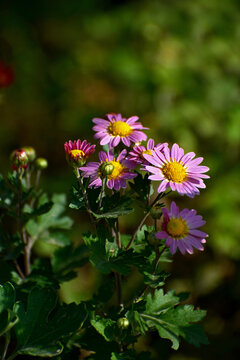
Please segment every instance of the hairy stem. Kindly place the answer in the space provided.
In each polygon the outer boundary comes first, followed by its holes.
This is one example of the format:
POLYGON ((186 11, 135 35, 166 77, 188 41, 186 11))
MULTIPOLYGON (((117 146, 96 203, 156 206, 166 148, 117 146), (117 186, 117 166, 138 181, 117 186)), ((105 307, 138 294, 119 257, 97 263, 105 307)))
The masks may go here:
POLYGON ((98 208, 97 212, 99 213, 102 203, 104 192, 107 180, 107 178, 106 176, 103 180, 102 178, 102 184, 100 196, 98 208))

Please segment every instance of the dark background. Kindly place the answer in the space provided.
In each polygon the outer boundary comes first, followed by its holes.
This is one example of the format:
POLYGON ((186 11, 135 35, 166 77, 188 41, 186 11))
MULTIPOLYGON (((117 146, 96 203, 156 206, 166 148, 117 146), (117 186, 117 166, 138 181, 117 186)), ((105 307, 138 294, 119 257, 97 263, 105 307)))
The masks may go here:
MULTIPOLYGON (((190 302, 208 310, 204 328, 210 339, 210 345, 196 349, 183 343, 178 353, 171 350, 168 342, 152 336, 139 342, 138 348, 151 350, 156 359, 184 360, 215 359, 239 359, 240 311, 239 307, 240 293, 240 216, 239 212, 240 194, 239 140, 240 131, 240 3, 236 0, 157 1, 71 0, 34 1, 0 0, 0 58, 13 67, 15 74, 15 83, 0 92, 0 156, 1 172, 6 173, 9 168, 9 154, 15 148, 26 145, 33 145, 39 155, 48 158, 49 166, 43 177, 43 186, 50 192, 68 192, 72 181, 71 169, 66 165, 63 143, 70 139, 86 139, 93 143, 92 117, 102 117, 109 112, 120 112, 125 116, 138 115, 142 123, 152 129, 147 133, 158 142, 177 143, 185 149, 205 158, 204 165, 209 166, 211 179, 206 181, 207 187, 200 196, 193 199, 174 197, 180 207, 196 208, 208 222, 204 229, 210 235, 204 253, 197 253, 192 256, 175 255, 171 267, 172 275, 168 282, 168 288, 192 292, 190 302)), ((77 279, 62 286, 61 295, 64 301, 77 301, 90 298, 100 279, 92 267, 88 266, 80 271, 77 279)), ((85 217, 68 210, 69 215, 75 218, 75 226, 72 232, 72 241, 78 241, 81 233, 89 226, 85 217)), ((138 215, 134 215, 130 219, 121 221, 122 231, 132 231, 138 215)), ((39 242, 36 251, 47 257, 52 250, 39 242)), ((127 284, 130 289, 137 279, 134 273, 127 284)))

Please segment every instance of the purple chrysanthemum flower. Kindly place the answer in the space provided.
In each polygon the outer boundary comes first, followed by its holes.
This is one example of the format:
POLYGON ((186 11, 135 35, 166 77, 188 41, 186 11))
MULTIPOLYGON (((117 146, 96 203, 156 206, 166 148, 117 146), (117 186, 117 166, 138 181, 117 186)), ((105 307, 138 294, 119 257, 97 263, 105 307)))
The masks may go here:
POLYGON ((126 118, 122 118, 121 114, 107 114, 106 117, 108 119, 94 118, 93 121, 96 125, 92 128, 97 133, 93 136, 100 139, 100 145, 104 145, 109 144, 110 149, 111 148, 115 147, 122 141, 124 145, 129 147, 132 141, 134 143, 146 140, 147 136, 140 130, 149 129, 142 126, 141 122, 137 122, 138 118, 137 116, 133 116, 127 119, 126 118))
POLYGON ((177 247, 183 255, 187 252, 191 255, 194 247, 198 250, 204 250, 203 245, 206 241, 207 234, 197 229, 205 224, 205 222, 200 215, 197 215, 196 210, 183 209, 183 210, 179 212, 179 208, 176 206, 175 202, 172 202, 169 210, 165 208, 162 209, 164 218, 162 225, 162 231, 156 233, 156 238, 161 239, 166 239, 165 245, 169 247, 172 254, 175 254, 177 247))
POLYGON ((129 152, 129 160, 133 160, 134 161, 138 164, 144 164, 146 165, 150 163, 145 159, 144 160, 143 154, 147 154, 151 156, 152 154, 152 150, 158 149, 158 150, 162 152, 164 147, 168 146, 168 144, 166 143, 160 143, 156 145, 155 144, 153 139, 149 139, 147 143, 147 147, 145 147, 142 145, 137 145, 133 147, 132 151, 129 152))
POLYGON ((209 178, 209 175, 202 174, 209 170, 209 168, 205 166, 199 166, 203 159, 202 157, 195 158, 195 153, 191 152, 184 154, 184 150, 174 143, 171 150, 165 146, 162 152, 156 149, 152 151, 152 155, 143 154, 143 156, 151 165, 144 165, 144 170, 154 174, 149 176, 149 179, 159 181, 161 182, 158 188, 158 193, 164 192, 169 186, 174 192, 175 190, 181 195, 185 194, 190 197, 194 197, 194 195, 199 194, 199 188, 206 188, 202 178, 209 178))
POLYGON ((125 148, 119 155, 116 159, 110 150, 107 154, 103 151, 99 151, 99 158, 100 162, 89 162, 86 167, 81 167, 80 169, 83 173, 83 177, 90 177, 90 182, 89 187, 94 187, 96 188, 102 186, 102 181, 105 176, 107 177, 107 181, 106 186, 111 189, 118 190, 121 188, 126 188, 126 181, 133 178, 137 176, 137 174, 131 171, 136 165, 133 161, 127 160, 126 157, 127 150, 125 148))
POLYGON ((76 140, 72 142, 71 140, 67 142, 65 142, 64 146, 67 160, 70 164, 78 167, 84 165, 85 163, 87 158, 95 151, 95 146, 97 145, 92 145, 85 140, 82 143, 78 138, 77 142, 76 140))

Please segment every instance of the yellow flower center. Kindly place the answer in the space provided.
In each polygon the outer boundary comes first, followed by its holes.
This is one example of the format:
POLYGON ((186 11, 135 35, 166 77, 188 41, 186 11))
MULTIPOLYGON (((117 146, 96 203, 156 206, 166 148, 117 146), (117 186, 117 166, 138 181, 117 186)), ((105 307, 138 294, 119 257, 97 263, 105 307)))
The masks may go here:
POLYGON ((178 239, 181 238, 185 237, 188 234, 189 230, 186 221, 181 218, 171 218, 167 224, 166 229, 167 233, 174 238, 178 239))
POLYGON ((113 121, 108 127, 108 133, 113 136, 121 136, 123 137, 128 136, 132 133, 132 129, 130 125, 125 122, 121 121, 116 121, 118 122, 113 121))
POLYGON ((82 158, 86 155, 85 154, 82 150, 74 149, 75 150, 70 150, 70 152, 74 158, 75 159, 82 158))
POLYGON ((152 155, 152 153, 150 149, 148 149, 144 151, 143 152, 142 154, 152 155))
POLYGON ((185 168, 181 163, 174 161, 173 162, 169 162, 164 165, 161 169, 161 170, 163 174, 166 178, 167 180, 172 181, 176 183, 181 183, 186 179, 187 175, 186 169, 185 168))
POLYGON ((122 164, 119 163, 119 161, 110 161, 109 163, 114 166, 114 169, 110 175, 107 175, 108 180, 113 180, 117 178, 124 172, 125 168, 122 164))

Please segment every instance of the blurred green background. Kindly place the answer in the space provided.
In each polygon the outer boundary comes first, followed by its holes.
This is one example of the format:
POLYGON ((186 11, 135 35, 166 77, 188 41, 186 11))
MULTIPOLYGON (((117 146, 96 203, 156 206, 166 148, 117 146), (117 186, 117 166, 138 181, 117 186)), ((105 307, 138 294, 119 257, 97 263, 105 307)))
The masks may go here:
MULTIPOLYGON (((171 266, 172 274, 167 287, 192 293, 190 301, 208 311, 204 326, 211 343, 199 349, 183 344, 177 353, 170 349, 169 343, 153 336, 139 342, 138 348, 151 350, 156 359, 184 360, 217 359, 239 359, 240 343, 240 238, 240 191, 239 143, 240 132, 240 2, 236 0, 182 0, 154 1, 84 0, 20 1, 0 0, 0 58, 11 64, 15 72, 15 82, 9 87, 0 91, 0 153, 1 173, 9 169, 8 158, 11 150, 24 145, 33 145, 40 156, 46 157, 49 161, 49 167, 44 176, 44 188, 50 192, 68 192, 72 181, 72 174, 65 161, 63 143, 70 139, 85 138, 93 143, 92 117, 102 117, 109 112, 120 112, 125 116, 138 115, 143 124, 151 129, 148 134, 158 142, 177 143, 185 149, 205 158, 204 165, 211 167, 210 178, 207 182, 207 189, 194 199, 175 197, 179 205, 197 209, 208 222, 204 229, 210 234, 205 252, 186 257, 176 255, 171 266)), ((98 276, 89 265, 81 271, 78 278, 61 291, 64 301, 79 300, 90 297, 98 281, 98 276)), ((69 214, 75 218, 75 227, 72 233, 72 239, 78 241, 81 233, 89 226, 85 217, 69 210, 69 214)), ((128 221, 123 219, 121 223, 124 231, 132 231, 136 218, 132 217, 128 221)))

